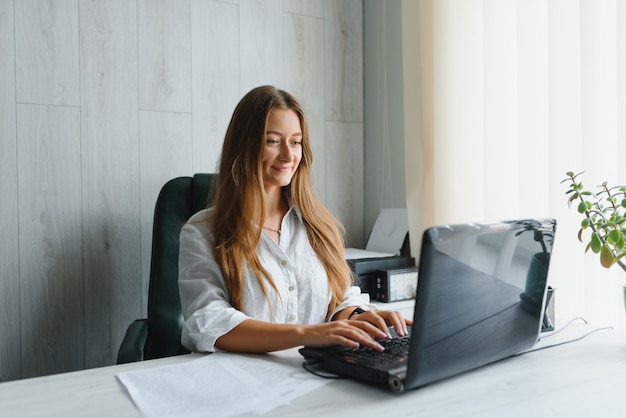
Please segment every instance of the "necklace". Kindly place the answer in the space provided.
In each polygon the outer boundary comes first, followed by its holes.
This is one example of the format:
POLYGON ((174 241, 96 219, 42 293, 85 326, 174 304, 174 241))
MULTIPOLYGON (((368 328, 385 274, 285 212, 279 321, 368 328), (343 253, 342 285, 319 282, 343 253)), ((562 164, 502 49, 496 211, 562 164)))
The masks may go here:
POLYGON ((280 237, 281 231, 280 229, 275 229, 264 226, 262 228, 266 230, 268 230, 272 232, 274 232, 278 234, 280 237))

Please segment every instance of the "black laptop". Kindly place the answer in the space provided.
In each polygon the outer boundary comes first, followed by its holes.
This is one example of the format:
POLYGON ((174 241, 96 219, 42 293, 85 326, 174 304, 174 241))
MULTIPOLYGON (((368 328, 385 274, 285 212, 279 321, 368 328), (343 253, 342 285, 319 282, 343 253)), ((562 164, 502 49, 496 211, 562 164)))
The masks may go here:
POLYGON ((410 336, 379 341, 387 348, 381 354, 368 348, 350 349, 342 347, 331 347, 323 349, 304 347, 299 352, 305 357, 307 366, 313 365, 322 370, 389 387, 394 392, 417 388, 517 354, 533 346, 538 340, 545 308, 548 269, 556 228, 555 219, 525 219, 490 223, 475 223, 437 226, 427 229, 423 235, 413 321, 410 336))

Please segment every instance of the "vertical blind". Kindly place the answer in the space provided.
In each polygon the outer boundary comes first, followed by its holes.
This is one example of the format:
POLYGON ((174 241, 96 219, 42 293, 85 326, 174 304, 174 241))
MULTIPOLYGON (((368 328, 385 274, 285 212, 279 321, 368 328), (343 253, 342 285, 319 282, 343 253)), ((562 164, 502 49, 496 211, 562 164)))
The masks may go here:
POLYGON ((417 252, 422 229, 434 224, 512 219, 522 217, 549 216, 557 219, 558 228, 549 282, 555 289, 557 316, 565 320, 578 316, 597 323, 626 327, 622 286, 626 281, 626 273, 617 266, 609 270, 600 267, 599 256, 584 253, 584 245, 576 239, 582 217, 572 208, 568 208, 563 181, 566 171, 583 172, 583 183, 592 188, 606 180, 611 184, 626 184, 626 0, 403 0, 403 51, 407 205, 409 210, 413 252, 417 252))

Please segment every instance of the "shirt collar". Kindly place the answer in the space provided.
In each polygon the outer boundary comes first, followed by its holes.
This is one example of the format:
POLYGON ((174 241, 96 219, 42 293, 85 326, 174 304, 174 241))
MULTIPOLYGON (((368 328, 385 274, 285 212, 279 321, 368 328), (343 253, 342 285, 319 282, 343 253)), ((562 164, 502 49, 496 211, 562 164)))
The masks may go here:
POLYGON ((303 222, 302 215, 298 207, 294 205, 291 205, 291 206, 287 212, 288 213, 285 215, 290 215, 288 214, 293 213, 298 218, 300 222, 303 222))

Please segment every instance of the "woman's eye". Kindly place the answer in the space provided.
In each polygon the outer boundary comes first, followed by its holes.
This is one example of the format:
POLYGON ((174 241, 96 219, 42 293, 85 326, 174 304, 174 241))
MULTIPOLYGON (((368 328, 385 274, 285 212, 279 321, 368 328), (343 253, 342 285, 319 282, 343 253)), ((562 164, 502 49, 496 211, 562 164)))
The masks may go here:
POLYGON ((279 140, 272 138, 268 138, 266 141, 266 143, 270 145, 277 144, 279 143, 279 140))

